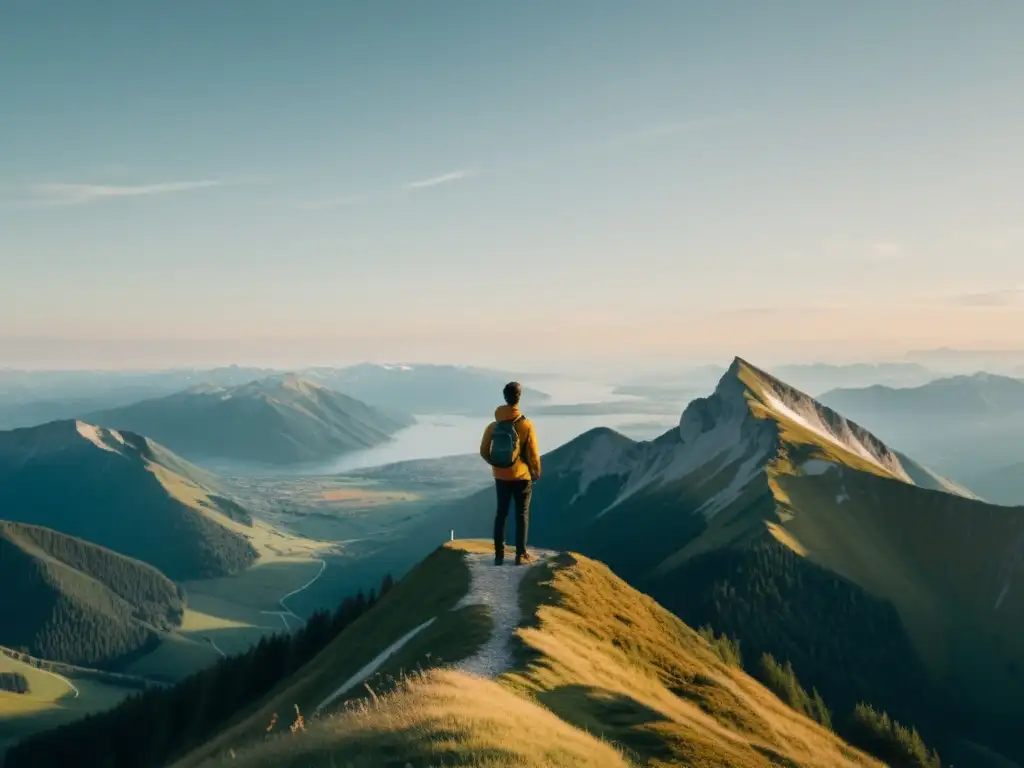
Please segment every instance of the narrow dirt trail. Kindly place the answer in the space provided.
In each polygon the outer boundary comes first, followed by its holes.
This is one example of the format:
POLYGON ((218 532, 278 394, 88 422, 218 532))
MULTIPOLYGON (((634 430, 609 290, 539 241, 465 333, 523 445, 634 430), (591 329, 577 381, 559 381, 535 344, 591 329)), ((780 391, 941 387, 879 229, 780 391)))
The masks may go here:
POLYGON ((310 587, 320 579, 327 567, 327 563, 322 559, 318 559, 314 561, 319 563, 321 567, 317 574, 308 582, 302 586, 286 594, 280 598, 278 602, 282 610, 280 611, 273 611, 263 610, 259 612, 262 614, 276 616, 280 618, 284 626, 286 632, 291 632, 291 627, 288 622, 288 617, 291 617, 301 624, 306 624, 305 620, 296 614, 286 605, 285 600, 302 592, 310 587))
POLYGON ((511 639, 522 618, 518 590, 523 577, 533 568, 549 559, 553 553, 540 550, 530 550, 535 560, 528 565, 516 566, 507 561, 505 565, 497 566, 493 565, 493 554, 466 554, 472 577, 470 592, 457 604, 455 609, 471 605, 484 605, 489 608, 493 626, 490 638, 474 655, 454 665, 457 670, 483 677, 494 678, 510 669, 513 663, 511 639))
MULTIPOLYGON (((471 575, 470 591, 451 610, 473 605, 484 605, 489 608, 493 627, 488 641, 471 657, 452 665, 452 669, 479 676, 494 678, 511 668, 513 661, 511 639, 521 620, 518 589, 523 577, 533 568, 549 559, 554 553, 549 551, 531 550, 535 560, 528 565, 515 566, 510 561, 500 567, 493 564, 493 555, 469 553, 465 554, 471 575)), ((344 694, 373 675, 385 662, 418 634, 435 621, 436 616, 418 626, 389 646, 342 684, 316 707, 314 714, 318 714, 344 694)))

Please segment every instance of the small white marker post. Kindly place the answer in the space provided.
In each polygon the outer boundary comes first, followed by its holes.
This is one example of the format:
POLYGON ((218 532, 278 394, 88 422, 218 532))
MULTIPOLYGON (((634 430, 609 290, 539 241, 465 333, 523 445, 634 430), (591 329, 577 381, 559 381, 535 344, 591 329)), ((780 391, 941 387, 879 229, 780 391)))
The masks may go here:
POLYGON ((450 540, 453 541, 454 541, 454 529, 451 529, 450 536, 450 540))

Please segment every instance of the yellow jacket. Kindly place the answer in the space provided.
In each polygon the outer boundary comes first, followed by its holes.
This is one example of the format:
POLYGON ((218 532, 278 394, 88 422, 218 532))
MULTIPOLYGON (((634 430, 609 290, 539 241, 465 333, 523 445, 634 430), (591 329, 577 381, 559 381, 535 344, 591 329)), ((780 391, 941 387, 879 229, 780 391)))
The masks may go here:
MULTIPOLYGON (((537 480, 541 474, 541 462, 537 444, 536 434, 532 424, 525 416, 514 425, 519 438, 520 450, 516 462, 510 468, 492 467, 493 478, 503 480, 523 480, 532 478, 537 480)), ((518 406, 501 405, 495 411, 495 422, 490 423, 484 432, 480 447, 480 456, 489 463, 491 437, 498 421, 513 421, 521 415, 518 406)))

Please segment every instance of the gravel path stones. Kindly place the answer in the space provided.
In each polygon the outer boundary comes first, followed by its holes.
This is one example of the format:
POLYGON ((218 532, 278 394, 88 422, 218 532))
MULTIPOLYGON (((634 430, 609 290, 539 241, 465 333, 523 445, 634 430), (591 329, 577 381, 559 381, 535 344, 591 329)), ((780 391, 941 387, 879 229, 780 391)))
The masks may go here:
POLYGON ((475 655, 453 665, 456 670, 483 677, 494 678, 511 668, 512 662, 511 638, 521 620, 521 612, 519 604, 518 588, 524 576, 533 568, 549 559, 555 553, 533 549, 531 553, 535 559, 528 565, 515 566, 510 558, 501 566, 495 566, 492 554, 467 554, 472 580, 469 593, 456 605, 456 609, 471 605, 486 605, 489 609, 493 624, 491 636, 475 655))
MULTIPOLYGON (((543 550, 531 550, 534 560, 529 565, 514 566, 509 559, 503 566, 494 566, 493 555, 469 553, 465 555, 471 572, 471 585, 468 593, 453 609, 474 605, 485 605, 489 609, 493 624, 490 638, 474 655, 453 665, 452 668, 470 674, 493 679, 512 667, 511 638, 521 620, 518 589, 523 578, 533 567, 550 559, 554 552, 543 550)), ((421 631, 435 622, 434 617, 412 630, 385 649, 320 703, 314 712, 317 714, 359 683, 366 680, 386 661, 421 631)))

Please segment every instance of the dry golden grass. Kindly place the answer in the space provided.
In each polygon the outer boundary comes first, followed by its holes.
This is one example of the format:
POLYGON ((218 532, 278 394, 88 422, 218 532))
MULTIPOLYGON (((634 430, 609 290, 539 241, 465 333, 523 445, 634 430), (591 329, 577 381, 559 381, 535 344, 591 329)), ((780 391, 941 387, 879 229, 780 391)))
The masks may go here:
POLYGON ((80 693, 76 699, 65 682, 31 665, 0 654, 0 672, 15 672, 25 675, 31 690, 26 694, 0 693, 0 756, 7 746, 36 732, 50 729, 93 713, 111 708, 136 691, 85 678, 77 678, 72 681, 80 693))
POLYGON ((29 694, 17 694, 0 691, 0 715, 17 710, 29 702, 38 705, 45 705, 70 695, 70 690, 67 683, 55 676, 37 668, 33 665, 12 658, 4 654, 0 654, 0 673, 16 673, 25 677, 29 685, 29 694))
MULTIPOLYGON (((468 766, 715 766, 731 768, 881 766, 817 724, 795 712, 743 672, 725 664, 704 639, 649 598, 633 590, 602 565, 578 556, 563 555, 549 565, 537 566, 523 581, 519 597, 526 619, 518 631, 516 667, 495 682, 447 670, 434 670, 406 679, 391 694, 351 700, 335 715, 308 721, 295 718, 291 710, 302 696, 301 689, 290 689, 259 710, 259 730, 250 730, 248 742, 219 740, 218 748, 202 750, 208 759, 187 765, 261 767, 468 766), (300 724, 277 724, 277 713, 300 724)), ((455 542, 443 549, 477 552, 490 550, 487 542, 455 542)), ((435 651, 451 640, 441 635, 419 650, 435 651)), ((336 652, 343 652, 346 632, 339 640, 336 652)), ((376 609, 363 619, 373 623, 376 609)))
POLYGON ((783 443, 808 449, 806 458, 817 458, 843 464, 861 471, 885 477, 896 477, 887 470, 842 445, 824 438, 818 432, 797 421, 780 415, 766 405, 766 393, 767 385, 756 370, 744 365, 741 369, 739 378, 748 388, 747 400, 752 414, 757 418, 773 420, 778 426, 780 437, 783 443))
MULTIPOLYGON (((750 482, 728 508, 715 515, 704 532, 652 568, 652 577, 663 576, 700 554, 739 544, 767 533, 803 557, 809 554, 809 543, 801 540, 787 524, 792 517, 793 508, 783 480, 799 474, 793 462, 814 459, 829 461, 874 477, 896 479, 893 474, 855 452, 831 440, 797 420, 782 416, 767 405, 767 385, 756 370, 743 365, 738 376, 747 389, 745 396, 750 413, 756 418, 773 422, 779 432, 776 454, 767 456, 763 471, 750 482)), ((718 470, 727 476, 732 471, 728 466, 718 470)))
MULTIPOLYGON (((398 639, 425 621, 436 618, 432 625, 417 635, 379 669, 383 675, 399 675, 400 671, 413 669, 430 654, 430 658, 453 662, 470 655, 487 639, 492 625, 488 613, 475 606, 452 610, 469 589, 470 581, 469 569, 460 553, 452 547, 441 547, 406 575, 374 608, 348 627, 310 662, 291 678, 283 682, 262 701, 254 702, 250 709, 239 714, 217 738, 186 756, 174 765, 181 767, 198 765, 211 756, 235 749, 265 735, 267 725, 275 714, 283 716, 297 705, 304 712, 311 712, 346 680, 398 639)), ((365 694, 365 689, 358 689, 338 700, 338 706, 353 695, 365 694)))
POLYGON ((1011 588, 1008 567, 1019 558, 1019 544, 1024 538, 1024 516, 1013 510, 913 486, 847 450, 828 442, 801 424, 766 413, 757 398, 762 386, 753 370, 741 374, 751 391, 751 412, 778 422, 781 440, 779 455, 767 466, 767 478, 777 505, 777 524, 767 526, 777 540, 813 562, 839 574, 894 604, 919 654, 935 678, 968 700, 973 710, 994 715, 1024 707, 1024 694, 1019 686, 1006 686, 1006 676, 1024 667, 1024 596, 1011 588), (840 469, 817 475, 805 475, 797 466, 810 457, 838 463, 840 469))
POLYGON ((410 502, 419 500, 420 496, 411 492, 397 491, 380 491, 361 488, 346 488, 340 489, 325 490, 320 494, 323 500, 329 502, 341 502, 361 506, 376 506, 404 502, 410 502))
POLYGON ((535 616, 534 625, 520 630, 519 636, 524 646, 523 667, 507 676, 508 685, 543 704, 565 721, 601 737, 645 765, 746 766, 865 766, 881 764, 853 749, 818 724, 798 714, 742 671, 725 665, 699 635, 652 600, 624 584, 603 565, 577 556, 563 556, 559 565, 532 573, 522 587, 524 604, 535 616))
POLYGON ((895 606, 913 644, 933 677, 983 717, 1001 722, 1007 713, 1024 709, 1024 687, 1006 683, 1024 667, 1024 592, 1013 588, 1011 576, 1024 536, 1024 515, 1015 510, 915 486, 794 419, 780 415, 767 406, 767 384, 753 368, 741 368, 749 410, 755 417, 771 421, 778 430, 777 450, 767 458, 763 471, 748 484, 739 498, 710 521, 706 531, 651 569, 652 577, 663 577, 699 553, 738 545, 753 537, 769 535, 802 557, 849 580, 895 606), (800 468, 809 458, 830 461, 837 467, 822 474, 807 474, 800 468))
POLYGON ((332 543, 313 540, 279 531, 264 521, 254 520, 252 525, 247 525, 211 510, 212 505, 208 490, 191 479, 159 463, 147 462, 146 467, 157 479, 170 496, 225 528, 246 537, 257 551, 261 563, 281 558, 313 557, 332 548, 332 543))
POLYGON ((211 760, 206 766, 237 766, 241 768, 313 768, 333 766, 340 768, 378 768, 382 766, 475 766, 493 768, 508 766, 564 766, 578 768, 626 768, 630 765, 617 750, 581 730, 569 725, 538 704, 520 697, 496 683, 450 671, 435 671, 409 681, 397 692, 360 708, 351 708, 336 715, 305 724, 303 728, 266 739, 265 743, 211 760))

